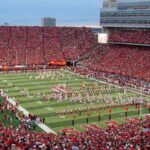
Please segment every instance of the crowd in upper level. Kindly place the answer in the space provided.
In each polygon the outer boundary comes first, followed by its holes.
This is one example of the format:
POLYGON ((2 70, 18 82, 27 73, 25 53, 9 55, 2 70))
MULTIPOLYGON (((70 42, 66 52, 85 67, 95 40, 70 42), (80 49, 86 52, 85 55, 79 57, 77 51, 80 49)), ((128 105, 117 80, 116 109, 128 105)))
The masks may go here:
POLYGON ((117 30, 113 32, 109 35, 109 42, 114 42, 129 43, 142 44, 146 44, 150 45, 150 30, 117 30))

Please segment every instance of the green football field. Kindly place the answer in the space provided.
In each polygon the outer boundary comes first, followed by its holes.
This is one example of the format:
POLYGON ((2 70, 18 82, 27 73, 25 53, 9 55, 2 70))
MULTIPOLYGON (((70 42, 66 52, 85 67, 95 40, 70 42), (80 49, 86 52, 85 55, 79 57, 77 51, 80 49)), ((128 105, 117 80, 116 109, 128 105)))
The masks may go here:
MULTIPOLYGON (((120 91, 119 88, 106 84, 102 83, 83 77, 67 72, 63 70, 50 70, 49 72, 50 76, 46 75, 45 76, 40 73, 35 73, 31 72, 27 73, 18 73, 0 74, 0 85, 4 92, 7 92, 10 97, 14 97, 20 104, 23 107, 31 113, 45 118, 45 124, 49 126, 52 129, 57 132, 64 128, 72 127, 72 121, 75 116, 75 123, 74 128, 80 131, 84 131, 84 128, 81 127, 81 125, 87 124, 87 117, 90 112, 89 119, 89 124, 97 123, 101 128, 106 126, 105 122, 107 122, 109 118, 108 117, 108 109, 103 110, 96 110, 92 111, 88 108, 94 108, 109 105, 111 104, 101 101, 106 97, 113 97, 115 105, 115 99, 119 97, 126 100, 132 97, 142 97, 148 101, 150 100, 149 97, 142 96, 136 93, 127 91, 120 91), (52 95, 52 87, 65 84, 73 91, 79 91, 83 83, 85 88, 90 88, 88 89, 97 88, 106 89, 110 88, 115 90, 114 91, 98 92, 94 94, 101 97, 98 97, 102 100, 98 100, 93 102, 88 102, 85 97, 84 102, 75 102, 70 100, 69 98, 60 102, 56 102, 58 101, 50 99, 45 101, 43 97, 48 97, 52 95), (57 115, 58 112, 63 112, 64 110, 69 111, 74 110, 80 108, 87 110, 81 113, 82 114, 77 113, 61 115, 57 115), (101 119, 99 122, 99 112, 101 111, 101 119)), ((118 108, 112 108, 112 114, 111 119, 119 122, 120 123, 124 122, 125 115, 125 111, 120 107, 118 108)), ((137 110, 135 106, 131 106, 128 111, 128 117, 135 117, 139 116, 137 110)), ((140 113, 141 115, 148 114, 149 110, 143 107, 140 113)), ((88 91, 87 93, 80 93, 83 97, 87 95, 88 91)), ((89 94, 90 97, 93 94, 89 94)))

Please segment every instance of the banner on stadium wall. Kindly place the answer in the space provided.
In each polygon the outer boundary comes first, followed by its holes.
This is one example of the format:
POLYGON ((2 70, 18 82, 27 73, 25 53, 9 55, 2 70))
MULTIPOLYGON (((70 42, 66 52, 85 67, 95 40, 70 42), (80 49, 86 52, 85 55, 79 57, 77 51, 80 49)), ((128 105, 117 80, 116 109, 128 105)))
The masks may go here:
POLYGON ((66 65, 66 61, 50 61, 51 62, 48 64, 53 65, 65 66, 66 65))

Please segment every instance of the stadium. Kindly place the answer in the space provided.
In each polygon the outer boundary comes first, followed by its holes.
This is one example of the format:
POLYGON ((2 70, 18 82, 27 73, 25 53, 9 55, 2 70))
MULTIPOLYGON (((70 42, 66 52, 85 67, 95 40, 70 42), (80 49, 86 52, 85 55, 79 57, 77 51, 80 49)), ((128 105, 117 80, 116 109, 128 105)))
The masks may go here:
POLYGON ((150 149, 150 12, 150 0, 134 0, 130 1, 118 0, 104 0, 100 15, 100 23, 102 27, 102 31, 96 37, 91 27, 50 27, 28 26, 0 26, 0 112, 0 149, 23 150, 35 150, 39 149, 44 150, 110 150, 116 149, 120 150, 129 149, 135 149, 146 150, 150 149))

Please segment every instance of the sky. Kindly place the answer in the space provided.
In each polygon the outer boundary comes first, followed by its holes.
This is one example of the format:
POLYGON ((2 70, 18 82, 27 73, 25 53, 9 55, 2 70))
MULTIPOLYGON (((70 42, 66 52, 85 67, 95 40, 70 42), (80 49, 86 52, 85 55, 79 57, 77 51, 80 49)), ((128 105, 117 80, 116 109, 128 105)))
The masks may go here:
POLYGON ((56 18, 58 27, 59 26, 69 25, 72 26, 80 26, 85 25, 94 26, 98 26, 99 24, 100 8, 102 4, 102 0, 0 0, 0 23, 1 25, 7 22, 12 25, 41 25, 41 18, 44 17, 52 17, 56 18))

